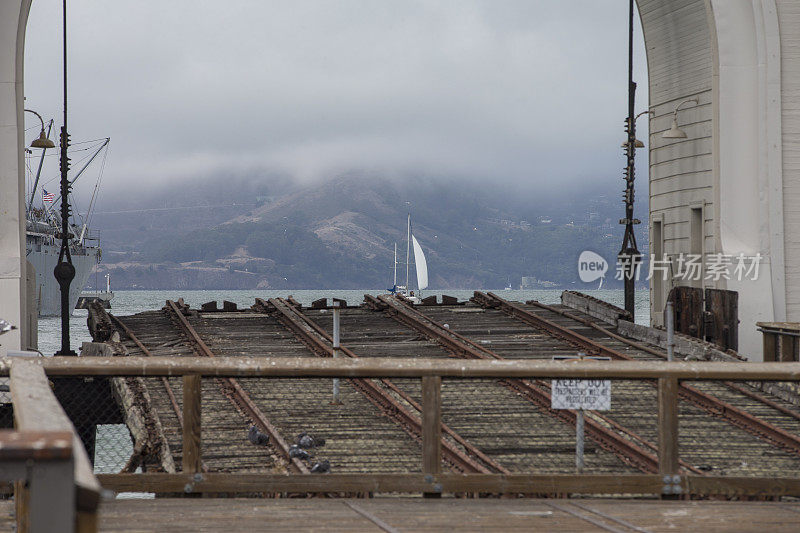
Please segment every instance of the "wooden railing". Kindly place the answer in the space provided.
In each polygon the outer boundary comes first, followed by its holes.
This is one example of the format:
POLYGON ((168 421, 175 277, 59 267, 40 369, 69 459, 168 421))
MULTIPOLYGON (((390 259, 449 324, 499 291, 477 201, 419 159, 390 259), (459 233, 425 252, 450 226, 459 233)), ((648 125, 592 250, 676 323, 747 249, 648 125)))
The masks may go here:
MULTIPOLYGON (((192 453, 192 459, 184 462, 183 473, 110 474, 98 476, 102 485, 110 490, 166 493, 356 493, 373 492, 562 494, 568 493, 625 494, 753 496, 800 496, 800 477, 775 478, 686 475, 678 470, 678 385, 681 380, 774 381, 800 381, 800 362, 780 365, 755 363, 600 361, 573 362, 530 360, 498 361, 464 360, 289 358, 171 358, 167 357, 123 358, 84 357, 40 359, 35 363, 50 376, 184 376, 184 383, 197 383, 201 377, 316 378, 420 378, 422 382, 423 441, 420 474, 348 474, 306 475, 205 473, 200 471, 200 386, 193 386, 183 394, 196 395, 183 403, 183 449, 192 453), (658 474, 606 475, 472 474, 441 473, 441 378, 538 378, 658 380, 658 474)), ((0 359, 0 376, 14 368, 15 363, 0 359)))
POLYGON ((69 419, 55 397, 42 367, 31 361, 15 360, 10 366, 10 386, 14 415, 15 430, 0 431, 0 472, 4 481, 15 481, 14 494, 18 532, 88 532, 97 530, 96 515, 101 487, 94 475, 88 456, 69 419))

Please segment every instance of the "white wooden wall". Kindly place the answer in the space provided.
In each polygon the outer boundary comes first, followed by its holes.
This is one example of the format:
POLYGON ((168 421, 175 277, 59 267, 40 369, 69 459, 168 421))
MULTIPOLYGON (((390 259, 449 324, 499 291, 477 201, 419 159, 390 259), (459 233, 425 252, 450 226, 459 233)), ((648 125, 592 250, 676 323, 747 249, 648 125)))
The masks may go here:
MULTIPOLYGON (((650 120, 649 154, 650 162, 649 170, 651 238, 650 250, 659 250, 671 257, 690 252, 690 220, 692 207, 700 207, 705 220, 702 229, 705 253, 716 252, 714 168, 712 38, 708 24, 705 0, 639 0, 638 5, 644 33, 649 71, 649 102, 654 114, 650 120), (662 139, 662 133, 670 128, 675 107, 688 98, 697 98, 700 105, 685 104, 679 112, 679 125, 688 135, 688 139, 662 139), (662 243, 653 243, 653 222, 661 224, 662 243)), ((651 315, 655 324, 661 324, 664 299, 672 284, 670 280, 659 285, 651 284, 651 315)))
POLYGON ((787 320, 800 322, 800 0, 777 0, 778 22, 780 30, 781 95, 782 105, 781 113, 782 127, 783 185, 783 205, 785 224, 783 235, 785 251, 786 301, 787 320))
POLYGON ((24 128, 23 109, 23 57, 25 29, 31 0, 0 0, 0 317, 16 325, 19 329, 0 337, 0 356, 8 349, 20 349, 23 338, 29 338, 29 326, 27 322, 25 285, 24 180, 23 139, 24 128))

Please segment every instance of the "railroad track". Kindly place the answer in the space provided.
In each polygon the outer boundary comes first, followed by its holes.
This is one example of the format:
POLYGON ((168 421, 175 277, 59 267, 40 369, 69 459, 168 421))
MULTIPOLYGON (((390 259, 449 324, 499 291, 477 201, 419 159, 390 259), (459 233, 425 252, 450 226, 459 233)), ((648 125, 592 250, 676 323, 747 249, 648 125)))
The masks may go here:
MULTIPOLYGON (((310 473, 308 467, 299 458, 290 456, 290 446, 256 404, 235 378, 220 378, 220 380, 229 390, 230 397, 240 409, 244 411, 259 430, 269 435, 270 441, 287 462, 289 469, 299 473, 310 473)), ((195 351, 198 355, 213 358, 214 354, 187 320, 182 311, 174 301, 168 300, 165 308, 167 312, 186 336, 195 351)))
MULTIPOLYGON (((326 446, 317 451, 318 456, 329 458, 333 469, 337 472, 419 471, 421 467, 420 454, 417 443, 372 405, 363 401, 362 393, 353 387, 341 386, 342 405, 331 405, 329 391, 319 386, 328 380, 303 379, 265 380, 245 378, 237 380, 241 390, 252 402, 270 415, 270 421, 279 434, 296 434, 303 429, 327 438, 326 446)), ((181 327, 181 334, 191 341, 192 348, 205 356, 246 355, 263 356, 263 347, 257 339, 278 338, 281 349, 275 352, 270 348, 271 356, 299 355, 307 357, 308 351, 294 336, 279 332, 277 328, 284 329, 274 318, 258 313, 190 313, 187 317, 180 313, 188 327, 181 327), (246 349, 248 345, 258 349, 255 353, 246 349)), ((173 302, 166 307, 173 322, 182 322, 175 312, 183 309, 173 302)), ((203 442, 215 439, 208 447, 217 450, 226 444, 204 433, 203 442)), ((468 468, 469 472, 489 472, 493 470, 468 468)), ((213 411, 204 407, 204 414, 213 411)))
MULTIPOLYGON (((241 418, 244 414, 216 379, 207 379, 202 382, 202 391, 204 411, 203 424, 205 433, 228 442, 231 447, 236 447, 236 441, 247 442, 246 446, 238 447, 236 454, 230 454, 205 445, 201 469, 205 472, 215 472, 271 469, 275 464, 273 447, 258 447, 250 445, 246 438, 246 425, 241 418)), ((149 312, 125 318, 125 321, 102 310, 119 333, 134 344, 128 347, 129 355, 188 357, 197 356, 169 320, 163 311, 149 312), (138 336, 133 330, 142 329, 138 336)), ((183 420, 181 404, 182 381, 178 378, 136 378, 143 381, 152 408, 158 417, 163 430, 163 436, 179 466, 182 453, 182 430, 183 420)))
MULTIPOLYGON (((734 425, 766 441, 775 446, 800 456, 800 437, 711 394, 711 386, 703 384, 688 384, 682 381, 679 385, 679 397, 714 416, 723 418, 734 425)), ((521 305, 504 300, 495 294, 476 291, 473 299, 478 305, 499 310, 509 316, 528 324, 589 353, 610 357, 616 360, 636 360, 641 358, 623 353, 582 335, 571 329, 523 308, 521 305)), ((651 356, 664 357, 659 352, 634 341, 612 333, 606 329, 562 311, 538 302, 532 301, 527 304, 577 321, 602 333, 612 339, 625 344, 651 356)), ((785 408, 780 411, 796 419, 800 420, 796 414, 785 408)), ((742 388, 731 384, 726 386, 730 389, 742 394, 742 388)), ((761 401, 760 395, 752 394, 749 398, 761 401)))
MULTIPOLYGON (((496 309, 474 305, 402 307, 399 312, 377 297, 370 303, 383 312, 369 311, 369 297, 365 306, 342 309, 343 356, 458 357, 509 358, 548 357, 584 350, 565 340, 566 335, 554 336, 496 309), (412 319, 432 327, 432 331, 412 327, 397 317, 407 313, 423 315, 412 319)), ((548 381, 532 381, 524 390, 496 380, 444 380, 442 392, 443 439, 485 468, 497 472, 480 455, 511 471, 564 473, 572 470, 573 435, 564 426, 575 427, 571 411, 550 412, 548 381)), ((322 451, 338 472, 411 472, 420 470, 418 439, 389 416, 350 381, 341 380, 342 406, 332 406, 330 381, 305 378, 269 380, 237 379, 241 388, 284 436, 306 430, 324 435, 330 441, 322 451)), ((331 356, 331 309, 304 309, 291 300, 275 299, 313 341, 303 339, 283 322, 271 302, 257 302, 253 309, 236 312, 188 312, 176 303, 182 316, 214 356, 331 356), (272 308, 270 313, 255 312, 259 306, 272 308)), ((714 415, 688 401, 681 401, 681 468, 688 472, 733 475, 781 475, 798 470, 798 455, 733 425, 724 415, 714 415)), ((613 410, 602 414, 587 413, 587 467, 596 472, 654 471, 657 466, 655 411, 657 404, 655 390, 650 382, 623 380, 613 382, 613 410), (636 464, 622 445, 634 446, 653 460, 636 464), (595 439, 590 432, 596 424, 603 437, 595 439)), ((204 379, 203 384, 203 457, 210 471, 250 471, 260 467, 240 454, 265 450, 249 450, 241 414, 215 379, 204 379), (216 423, 221 430, 205 431, 216 423)), ((124 317, 124 322, 142 346, 125 337, 130 354, 155 355, 198 356, 197 350, 172 310, 124 317)), ((800 421, 786 405, 757 396, 747 385, 734 383, 741 391, 720 382, 688 382, 688 386, 786 431, 800 434, 800 421)), ((653 348, 617 338, 612 330, 594 328, 586 317, 558 307, 518 304, 523 309, 632 359, 659 359, 664 356, 653 348)), ((170 447, 180 449, 180 420, 162 379, 146 378, 162 421, 168 418, 170 447)), ((418 380, 392 379, 373 383, 415 416, 421 396, 418 380)), ((181 380, 168 378, 175 399, 180 404, 181 380)))
MULTIPOLYGON (((422 441, 422 422, 421 418, 422 406, 388 379, 377 380, 387 388, 381 388, 373 379, 349 379, 353 386, 388 417, 394 420, 417 441, 422 441), (413 414, 403 403, 394 397, 392 393, 417 412, 413 414)), ((257 298, 254 308, 263 312, 277 315, 279 321, 291 331, 314 353, 323 357, 333 357, 332 337, 321 327, 302 313, 297 306, 281 298, 265 300, 257 298)), ((465 454, 443 436, 442 441, 443 459, 465 473, 511 473, 506 469, 443 423, 441 432, 464 448, 465 454)), ((350 358, 359 358, 354 352, 345 346, 340 346, 341 353, 350 358)))
MULTIPOLYGON (((365 304, 371 309, 384 312, 394 319, 419 332, 439 344, 455 357, 471 359, 504 359, 500 355, 433 320, 396 297, 384 295, 376 297, 365 294, 365 304)), ((604 449, 613 453, 626 463, 648 473, 658 473, 658 460, 655 445, 636 433, 613 420, 600 414, 595 413, 586 419, 586 434, 604 449)), ((573 427, 576 422, 575 412, 568 410, 554 410, 550 408, 551 404, 549 385, 539 380, 533 382, 519 379, 500 380, 503 385, 513 390, 550 415, 573 427)), ((684 469, 700 474, 704 472, 682 461, 681 465, 684 469)))

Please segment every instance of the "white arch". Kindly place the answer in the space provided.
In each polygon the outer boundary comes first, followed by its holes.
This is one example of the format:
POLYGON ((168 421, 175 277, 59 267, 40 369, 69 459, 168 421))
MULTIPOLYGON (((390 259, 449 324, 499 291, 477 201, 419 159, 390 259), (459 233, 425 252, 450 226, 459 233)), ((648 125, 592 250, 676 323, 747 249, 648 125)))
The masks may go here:
MULTIPOLYGON (((785 220, 782 103, 782 48, 778 3, 774 0, 638 0, 648 55, 650 98, 656 116, 651 120, 650 171, 651 250, 660 250, 671 256, 698 252, 736 256, 760 254, 763 258, 758 279, 705 281, 701 285, 738 291, 739 295, 739 350, 753 360, 761 359, 761 341, 754 322, 787 320, 787 296, 796 284, 800 295, 800 279, 787 281, 788 271, 784 256, 787 231, 799 223, 785 220), (681 110, 679 120, 690 137, 685 140, 662 139, 661 133, 669 127, 675 105, 688 98, 698 98, 699 105, 681 110)), ((666 284, 651 286, 651 317, 659 325, 665 294, 671 286, 688 282, 671 280, 666 284)), ((792 176, 790 183, 797 182, 800 176, 792 176)))
POLYGON ((25 282, 26 277, 24 195, 25 186, 24 163, 24 110, 23 71, 25 32, 31 0, 3 0, 0 4, 0 317, 16 325, 19 329, 0 337, 0 355, 4 355, 8 349, 19 349, 31 333, 32 325, 28 323, 25 282))
MULTIPOLYGON (((637 0, 647 50, 650 102, 654 114, 650 122, 650 200, 651 222, 660 224, 664 243, 659 243, 667 254, 690 252, 690 225, 700 212, 700 238, 704 253, 760 253, 766 258, 759 282, 715 282, 714 286, 740 291, 740 349, 754 359, 761 358, 755 320, 800 319, 800 267, 796 273, 790 264, 800 264, 800 238, 792 239, 792 229, 800 227, 800 209, 795 212, 792 198, 800 198, 800 155, 781 151, 800 137, 800 118, 791 110, 800 108, 800 81, 788 89, 782 77, 800 78, 800 45, 782 36, 800 33, 800 7, 795 0, 637 0), (674 106, 685 98, 698 98, 699 105, 681 110, 680 121, 690 138, 684 141, 664 140, 660 134, 670 126, 674 106), (781 100, 791 98, 791 105, 784 107, 781 100)), ((2 337, 3 348, 17 348, 32 329, 26 322, 24 233, 23 110, 23 70, 25 29, 31 0, 3 0, 0 4, 0 316, 20 326, 22 336, 15 333, 2 337)), ((651 315, 658 323, 661 309, 651 308, 651 315)), ((658 302, 660 296, 654 292, 652 301, 658 302)))

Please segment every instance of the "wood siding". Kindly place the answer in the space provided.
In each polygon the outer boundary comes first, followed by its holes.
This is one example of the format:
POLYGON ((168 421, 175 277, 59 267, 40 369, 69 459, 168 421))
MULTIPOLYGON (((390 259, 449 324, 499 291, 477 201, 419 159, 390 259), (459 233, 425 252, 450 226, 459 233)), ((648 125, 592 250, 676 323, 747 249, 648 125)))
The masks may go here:
POLYGON ((800 3, 795 0, 776 0, 780 32, 781 60, 781 73, 783 180, 784 234, 787 320, 794 321, 800 320, 800 234, 797 230, 800 225, 800 32, 800 3))
MULTIPOLYGON (((704 249, 707 254, 715 251, 713 125, 712 82, 712 42, 704 0, 637 0, 644 33, 648 64, 650 109, 655 113, 650 119, 649 154, 650 220, 662 220, 663 252, 670 256, 690 252, 690 211, 692 206, 704 205, 704 249), (678 113, 678 126, 687 133, 687 139, 663 139, 662 134, 671 128, 674 108, 684 100, 697 97, 699 105, 686 104, 678 113)), ((661 309, 650 308, 653 323, 661 324, 661 309)), ((651 302, 665 302, 665 295, 653 295, 651 286, 651 302)), ((668 290, 671 282, 663 283, 663 290, 668 290)), ((661 247, 651 243, 650 250, 661 247)))

